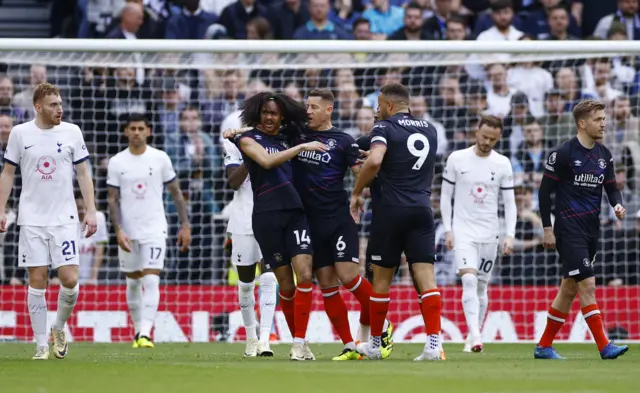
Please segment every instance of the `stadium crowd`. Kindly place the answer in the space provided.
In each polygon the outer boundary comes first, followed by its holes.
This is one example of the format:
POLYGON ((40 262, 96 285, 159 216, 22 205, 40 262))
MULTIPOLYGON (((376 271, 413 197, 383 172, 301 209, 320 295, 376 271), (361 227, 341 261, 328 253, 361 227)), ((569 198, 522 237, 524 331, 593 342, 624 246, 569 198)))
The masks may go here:
MULTIPOLYGON (((232 284, 234 280, 225 253, 225 209, 232 195, 225 182, 220 139, 221 130, 239 127, 238 108, 244 98, 272 88, 302 101, 310 88, 331 87, 337 99, 333 124, 356 137, 367 134, 372 128, 380 86, 398 81, 412 88, 411 113, 434 124, 439 132, 438 154, 443 165, 449 152, 469 146, 479 114, 493 114, 503 119, 504 129, 499 151, 511 158, 516 176, 518 212, 515 254, 501 259, 494 282, 505 284, 556 284, 559 276, 555 253, 544 251, 542 245, 542 224, 537 212, 537 193, 549 148, 572 137, 575 131, 571 110, 581 98, 599 98, 608 105, 607 133, 604 142, 615 155, 618 186, 624 195, 629 218, 617 222, 610 207, 603 203, 602 251, 597 268, 599 282, 607 285, 638 284, 640 271, 640 133, 640 64, 637 57, 584 58, 516 62, 501 54, 477 63, 452 61, 451 65, 413 66, 409 56, 404 67, 323 68, 316 65, 330 62, 312 55, 302 60, 308 69, 225 69, 145 68, 134 53, 135 68, 48 66, 44 64, 3 65, 0 80, 0 144, 4 150, 12 125, 31 119, 33 87, 47 80, 62 87, 65 104, 65 119, 81 126, 91 153, 100 210, 106 212, 106 161, 126 146, 121 130, 130 113, 140 113, 147 117, 152 129, 152 145, 167 151, 179 176, 184 197, 190 202, 194 243, 187 254, 170 247, 166 275, 167 282, 232 284)), ((164 38, 168 39, 423 40, 477 40, 486 41, 607 39, 612 40, 640 40, 640 18, 638 0, 418 0, 414 1, 394 0, 82 0, 74 1, 54 0, 52 36, 87 38, 134 39, 164 38)), ((18 232, 13 224, 4 239, 3 282, 21 284, 26 272, 16 267, 18 232)), ((92 279, 107 283, 119 281, 116 245, 112 235, 101 267, 92 279)), ((444 229, 439 225, 437 240, 441 258, 437 264, 439 286, 456 283, 455 269, 444 247, 444 229)), ((273 65, 278 59, 249 54, 238 57, 213 57, 209 60, 227 64, 238 62, 273 65)), ((172 237, 177 234, 178 224, 174 206, 167 200, 172 237)), ((434 210, 438 216, 440 176, 436 176, 432 198, 434 210)), ((399 282, 410 284, 407 269, 400 269, 399 282)), ((354 55, 346 63, 364 63, 365 55, 354 55)), ((16 187, 10 209, 15 212, 20 187, 16 187)), ((361 230, 364 246, 368 229, 366 218, 361 230)))

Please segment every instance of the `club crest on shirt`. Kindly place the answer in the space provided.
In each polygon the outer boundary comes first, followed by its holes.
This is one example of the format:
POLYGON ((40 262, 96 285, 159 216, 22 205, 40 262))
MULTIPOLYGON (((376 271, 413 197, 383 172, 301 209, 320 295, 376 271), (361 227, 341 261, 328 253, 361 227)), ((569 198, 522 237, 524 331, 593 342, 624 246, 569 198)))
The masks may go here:
POLYGON ((147 183, 143 181, 139 181, 141 182, 137 182, 132 186, 132 190, 136 197, 136 199, 145 199, 145 196, 148 189, 147 183))
POLYGON ((482 204, 487 195, 487 185, 483 183, 475 183, 472 187, 470 193, 474 199, 474 203, 478 203, 482 204))
POLYGON ((36 168, 36 172, 38 172, 42 175, 41 180, 53 180, 52 174, 56 171, 56 162, 54 158, 50 156, 42 156, 38 161, 36 168))
POLYGON ((598 160, 598 164, 601 169, 605 169, 607 166, 607 164, 605 160, 601 158, 598 160))
POLYGON ((326 142, 326 144, 330 150, 335 148, 337 145, 337 143, 335 139, 328 139, 326 142))
POLYGON ((558 153, 554 152, 549 156, 548 162, 550 165, 554 165, 556 162, 556 158, 557 154, 558 153))

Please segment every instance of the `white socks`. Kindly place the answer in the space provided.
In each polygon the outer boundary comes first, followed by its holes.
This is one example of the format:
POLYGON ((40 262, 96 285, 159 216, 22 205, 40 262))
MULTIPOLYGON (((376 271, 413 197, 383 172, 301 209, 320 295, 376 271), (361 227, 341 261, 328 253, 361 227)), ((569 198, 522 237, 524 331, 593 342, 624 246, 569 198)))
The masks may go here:
POLYGON ((140 336, 150 337, 151 331, 153 327, 160 300, 160 293, 159 288, 160 276, 153 274, 144 275, 141 280, 143 289, 142 300, 142 307, 140 329, 140 336))
POLYGON ((47 321, 47 305, 45 296, 46 290, 44 289, 37 289, 30 287, 28 289, 28 298, 27 298, 32 328, 36 341, 38 347, 43 346, 48 346, 47 321))
POLYGON ((241 310, 241 314, 246 332, 247 339, 257 339, 255 310, 255 299, 254 294, 255 282, 246 283, 239 280, 238 285, 238 298, 241 310))
POLYGON ((365 343, 369 341, 370 337, 370 325, 366 325, 360 324, 359 337, 359 339, 358 339, 361 343, 365 343))
POLYGON ((477 290, 479 302, 479 327, 481 330, 487 313, 488 305, 488 282, 479 280, 477 286, 477 290))
POLYGON ((140 332, 141 319, 142 299, 143 294, 142 291, 142 284, 141 279, 135 279, 126 277, 126 299, 134 329, 136 335, 140 332))
POLYGON ((262 273, 259 279, 260 283, 260 311, 261 315, 260 322, 260 341, 267 344, 269 341, 270 334, 274 325, 273 323, 277 299, 277 280, 275 274, 272 272, 265 272, 267 273, 262 273))
POLYGON ((79 292, 79 286, 78 284, 73 288, 68 288, 61 286, 59 291, 58 298, 58 307, 57 311, 56 320, 53 326, 53 329, 58 330, 63 330, 64 325, 69 318, 76 304, 78 298, 79 292))
POLYGON ((479 312, 480 310, 478 294, 478 281, 476 276, 472 274, 465 274, 461 277, 463 289, 462 300, 464 313, 469 330, 469 334, 473 337, 480 337, 479 318, 479 312))

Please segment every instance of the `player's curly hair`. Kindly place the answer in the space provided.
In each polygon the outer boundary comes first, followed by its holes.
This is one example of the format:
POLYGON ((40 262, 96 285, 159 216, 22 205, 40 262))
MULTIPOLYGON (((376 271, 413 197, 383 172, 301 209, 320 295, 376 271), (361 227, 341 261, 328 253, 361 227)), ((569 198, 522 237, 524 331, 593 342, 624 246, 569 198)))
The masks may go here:
POLYGON ((283 118, 281 124, 283 127, 292 126, 303 126, 307 121, 306 109, 304 105, 286 95, 279 93, 267 92, 263 92, 254 95, 246 99, 241 106, 241 117, 242 123, 250 127, 254 127, 260 124, 260 115, 262 107, 270 101, 274 101, 279 108, 283 118))

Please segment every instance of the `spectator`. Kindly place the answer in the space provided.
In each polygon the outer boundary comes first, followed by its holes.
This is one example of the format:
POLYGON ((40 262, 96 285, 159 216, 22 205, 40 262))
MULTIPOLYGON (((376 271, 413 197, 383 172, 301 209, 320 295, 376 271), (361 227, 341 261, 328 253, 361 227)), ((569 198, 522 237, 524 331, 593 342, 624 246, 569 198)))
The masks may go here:
POLYGON ((199 0, 183 0, 182 12, 171 16, 167 22, 166 29, 165 38, 170 39, 203 39, 205 36, 209 27, 217 21, 217 15, 203 11, 199 6, 199 0))
POLYGON ((258 17, 249 21, 246 25, 246 38, 249 40, 269 40, 273 39, 273 35, 269 23, 267 19, 263 17, 258 17))
POLYGON ((175 78, 168 78, 164 79, 160 79, 156 89, 161 96, 161 101, 157 104, 154 112, 155 118, 153 123, 157 127, 151 131, 154 133, 154 141, 157 145, 159 141, 155 139, 156 134, 160 134, 165 144, 164 148, 165 150, 169 147, 168 144, 175 140, 179 132, 179 117, 182 110, 186 104, 180 97, 180 88, 178 82, 175 78))
POLYGON ((229 114, 237 110, 244 98, 242 92, 241 73, 237 70, 226 70, 223 75, 220 90, 214 90, 214 96, 202 104, 202 115, 203 123, 214 128, 211 130, 215 135, 219 131, 218 128, 224 118, 229 114))
POLYGON ((546 142, 552 145, 557 145, 571 139, 575 133, 575 125, 572 113, 565 111, 565 102, 561 91, 557 89, 553 89, 546 93, 544 102, 546 114, 539 119, 539 121, 543 128, 546 142))
POLYGON ((228 37, 236 39, 247 39, 247 23, 254 18, 263 17, 263 18, 267 16, 267 9, 261 3, 256 3, 256 0, 237 0, 236 2, 229 5, 223 10, 218 21, 217 22, 226 28, 228 37))
MULTIPOLYGON (((623 200, 623 206, 630 211, 640 211, 640 194, 631 190, 628 183, 628 179, 626 173, 626 168, 622 162, 617 162, 615 165, 615 176, 617 189, 621 192, 623 200)), ((605 195, 602 202, 601 212, 603 217, 602 222, 603 225, 612 225, 615 231, 632 231, 635 229, 636 219, 632 214, 627 215, 623 220, 618 220, 613 209, 608 202, 608 197, 605 195)))
POLYGON ((360 17, 360 13, 354 10, 353 4, 353 0, 334 0, 329 16, 329 20, 346 31, 353 31, 353 23, 360 17))
POLYGON ((127 2, 122 10, 119 26, 114 27, 107 35, 106 38, 113 39, 134 39, 138 38, 136 34, 142 25, 144 18, 144 10, 141 4, 133 2, 127 2))
MULTIPOLYGON (((150 6, 144 5, 143 0, 125 0, 129 3, 139 4, 143 9, 143 19, 142 23, 137 30, 136 35, 137 38, 146 39, 159 39, 164 38, 165 23, 166 19, 165 14, 160 14, 153 10, 150 6)), ((114 18, 108 31, 110 32, 115 28, 121 24, 123 8, 117 18, 114 18)))
POLYGON ((562 0, 539 0, 543 7, 539 10, 530 12, 527 16, 523 28, 524 32, 537 39, 548 39, 553 36, 557 36, 553 31, 553 23, 562 24, 566 25, 562 31, 568 32, 567 35, 573 37, 568 39, 580 39, 581 35, 580 27, 575 18, 571 15, 566 7, 562 4, 562 0), (564 14, 559 11, 564 9, 564 14), (551 15, 557 12, 557 15, 551 15), (563 19, 559 22, 557 19, 563 19))
POLYGON ((338 87, 337 103, 334 112, 337 116, 336 125, 339 128, 345 129, 354 127, 355 116, 358 109, 363 106, 355 85, 346 83, 338 87))
POLYGON ((47 81, 47 68, 43 65, 34 64, 30 66, 29 82, 29 86, 20 92, 15 94, 12 101, 14 106, 22 110, 26 113, 28 118, 33 118, 33 89, 38 85, 47 81))
POLYGON ((289 82, 285 87, 283 91, 284 94, 293 99, 299 102, 303 102, 303 97, 301 93, 300 89, 296 83, 294 82, 289 82))
POLYGON ((517 41, 523 36, 523 32, 514 26, 514 10, 510 0, 495 0, 491 6, 491 19, 493 23, 493 26, 478 34, 476 39, 479 41, 517 41))
POLYGON ((373 108, 364 106, 357 110, 355 118, 355 127, 351 127, 343 130, 344 132, 352 136, 356 139, 360 137, 369 135, 370 132, 374 124, 375 118, 375 112, 373 108))
POLYGON ((309 0, 310 14, 310 20, 304 25, 298 28, 294 34, 294 39, 307 40, 331 40, 350 39, 350 35, 340 27, 328 19, 330 8, 329 0, 309 0))
POLYGON ((26 119, 26 112, 21 108, 17 107, 13 104, 14 88, 13 82, 9 76, 4 75, 0 75, 0 115, 8 115, 13 119, 15 123, 23 123, 26 119))
POLYGON ((515 16, 514 8, 511 0, 491 0, 490 13, 481 15, 478 19, 475 26, 474 33, 478 40, 507 40, 511 41, 518 40, 522 34, 522 23, 521 19, 515 16), (487 36, 486 31, 491 31, 487 36))
MULTIPOLYGON (((612 63, 612 71, 614 75, 614 80, 618 82, 619 87, 628 87, 634 80, 636 74, 635 69, 636 59, 634 56, 620 57, 616 56, 611 59, 612 63)), ((614 22, 608 32, 608 39, 613 41, 624 40, 628 40, 625 25, 619 22, 614 22)))
POLYGON ((467 110, 465 107, 465 98, 461 90, 458 78, 450 74, 446 74, 441 77, 438 86, 438 91, 434 103, 430 106, 434 109, 432 115, 435 119, 443 124, 447 132, 447 140, 454 140, 455 133, 460 132, 461 126, 465 125, 468 119, 466 114, 467 110))
POLYGON ((572 31, 570 22, 572 21, 571 16, 565 7, 560 6, 556 6, 547 10, 548 22, 548 32, 540 33, 537 35, 538 39, 553 40, 580 40, 579 35, 574 35, 572 31))
POLYGON ((577 77, 573 69, 568 67, 565 67, 558 70, 555 77, 555 84, 560 91, 565 104, 564 111, 571 112, 577 103, 585 99, 596 99, 595 94, 589 91, 585 90, 579 88, 577 77))
MULTIPOLYGON (((444 40, 447 36, 447 20, 452 16, 453 8, 453 0, 435 0, 435 7, 433 15, 424 22, 424 34, 431 40, 444 40)), ((422 8, 416 3, 411 3, 418 8, 422 8)), ((405 10, 406 13, 409 8, 408 6, 405 10)), ((407 24, 405 15, 405 25, 407 24)))
POLYGON ((114 17, 124 4, 126 0, 109 0, 89 1, 78 1, 78 10, 82 17, 78 32, 78 38, 101 38, 106 35, 114 17))
POLYGON ((530 112, 536 117, 543 116, 545 112, 544 107, 544 102, 545 94, 554 87, 554 83, 552 74, 538 65, 540 64, 533 62, 524 62, 516 64, 507 71, 507 84, 511 87, 526 94, 528 99, 530 112))
POLYGON ((512 157, 512 162, 514 174, 516 182, 521 181, 532 185, 537 190, 542 179, 544 171, 545 160, 549 153, 544 141, 543 129, 538 121, 533 116, 529 116, 525 119, 523 128, 524 140, 517 148, 516 152, 512 157))
POLYGON ((337 96, 338 92, 336 89, 345 84, 355 84, 356 82, 354 74, 352 68, 342 68, 340 69, 336 69, 333 76, 332 81, 332 85, 334 89, 334 92, 337 96))
POLYGON ((632 40, 640 40, 640 18, 638 15, 639 6, 638 5, 638 0, 618 0, 617 2, 618 8, 616 12, 602 17, 598 23, 593 34, 593 35, 602 39, 606 39, 609 30, 614 22, 622 22, 626 27, 627 33, 627 37, 632 40))
POLYGON ((0 152, 4 155, 7 145, 9 135, 13 127, 13 118, 8 115, 4 114, 0 114, 0 152))
POLYGON ((610 82, 612 76, 611 63, 610 58, 600 58, 595 60, 592 67, 593 71, 593 77, 595 85, 594 90, 597 95, 597 99, 601 100, 607 104, 612 100, 621 95, 622 95, 622 92, 613 88, 610 82))
MULTIPOLYGON (((636 163, 632 162, 631 154, 630 150, 640 148, 640 137, 639 133, 640 127, 640 119, 632 114, 630 99, 626 96, 621 95, 612 100, 610 116, 607 116, 605 137, 603 142, 611 152, 615 161, 622 163, 623 167, 631 170, 636 163)), ((627 172, 627 177, 632 179, 634 174, 627 172)))
POLYGON ((434 126, 437 132, 437 140, 438 144, 436 154, 441 157, 447 154, 448 143, 445 126, 438 122, 429 114, 426 99, 424 96, 418 95, 411 95, 409 106, 411 113, 415 118, 425 120, 434 126))
MULTIPOLYGON (((205 284, 211 283, 213 276, 213 214, 218 210, 215 202, 213 179, 220 176, 219 169, 222 165, 210 136, 203 132, 200 114, 197 108, 189 106, 182 109, 180 116, 180 133, 167 144, 167 153, 171 159, 185 200, 189 202, 192 233, 192 243, 190 247, 190 252, 180 253, 175 246, 171 249, 176 265, 178 282, 205 284)), ((172 240, 169 244, 175 244, 179 226, 175 207, 172 202, 167 208, 170 224, 170 236, 172 240)), ((221 266, 214 267, 221 272, 221 266)))
POLYGON ((353 24, 353 36, 354 40, 373 40, 373 35, 371 29, 371 23, 366 19, 362 18, 358 18, 353 24))
POLYGON ((487 91, 487 98, 488 112, 493 115, 503 118, 510 112, 511 98, 516 91, 507 84, 507 71, 504 64, 497 63, 487 66, 487 71, 486 69, 489 85, 487 91))
POLYGON ((402 83, 402 69, 398 68, 387 68, 381 70, 377 78, 378 87, 375 92, 368 94, 364 99, 365 105, 369 106, 373 108, 378 108, 378 97, 380 93, 380 88, 388 84, 398 83, 402 83))
MULTIPOLYGON (((428 40, 433 38, 428 35, 426 30, 423 29, 424 20, 422 18, 422 8, 417 3, 412 2, 405 8, 404 15, 404 27, 396 31, 387 38, 389 40, 428 40)), ((438 0, 441 1, 445 1, 449 2, 452 0, 438 0)))
POLYGON ((583 37, 592 36, 596 26, 602 17, 611 13, 615 13, 617 9, 617 1, 587 0, 573 0, 571 3, 571 12, 581 27, 583 37))
POLYGON ((446 33, 445 40, 457 41, 466 40, 468 36, 468 29, 465 18, 458 15, 452 15, 447 19, 446 26, 446 33))
POLYGON ((523 93, 519 92, 515 92, 511 97, 508 114, 504 120, 503 125, 503 132, 501 140, 499 141, 497 150, 506 155, 511 156, 516 153, 519 146, 524 139, 524 127, 526 119, 532 116, 529 109, 529 104, 527 96, 523 93))
MULTIPOLYGON (((242 111, 238 109, 225 117, 221 124, 221 131, 228 129, 237 129, 242 127, 240 116, 242 111)), ((246 89, 245 97, 249 98, 256 94, 270 90, 269 88, 262 80, 256 79, 248 82, 246 89)), ((222 132, 220 136, 222 138, 222 132)))
POLYGON ((362 15, 364 18, 368 19, 371 24, 371 30, 375 37, 379 39, 384 39, 389 35, 403 27, 404 9, 397 6, 390 5, 389 0, 372 0, 373 7, 366 10, 362 15))
POLYGON ((267 17, 270 23, 275 39, 284 39, 289 40, 293 38, 295 32, 300 28, 306 24, 310 17, 306 1, 298 0, 285 0, 282 2, 274 5, 269 8, 267 13, 267 17))

